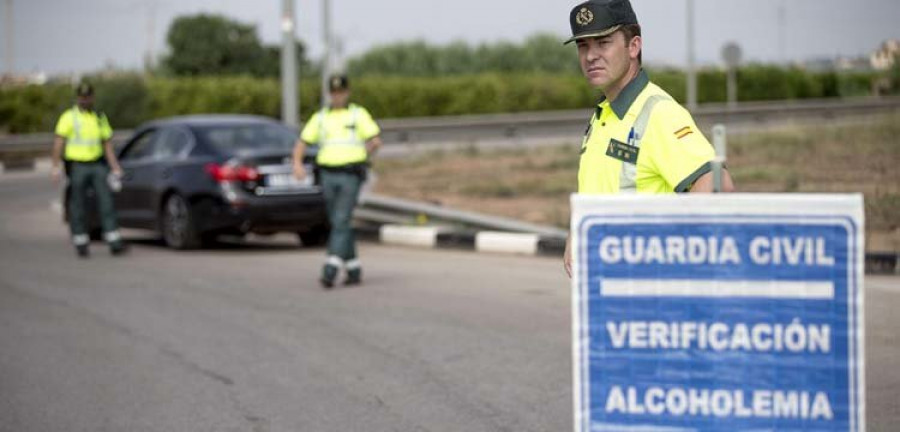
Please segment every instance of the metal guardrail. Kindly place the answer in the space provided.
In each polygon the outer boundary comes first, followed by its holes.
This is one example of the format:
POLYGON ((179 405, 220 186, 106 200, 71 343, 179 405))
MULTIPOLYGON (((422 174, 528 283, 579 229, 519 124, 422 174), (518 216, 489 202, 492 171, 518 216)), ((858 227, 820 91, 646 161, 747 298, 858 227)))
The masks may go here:
MULTIPOLYGON (((539 235, 538 252, 543 255, 556 255, 561 256, 565 247, 566 231, 555 227, 531 224, 516 220, 463 211, 420 202, 368 194, 362 196, 360 204, 354 212, 354 219, 357 224, 357 232, 366 236, 377 238, 380 225, 432 226, 448 227, 448 231, 443 234, 449 242, 473 243, 475 233, 482 231, 498 231, 539 235)), ((865 269, 868 274, 900 274, 900 254, 896 253, 866 251, 865 256, 865 269)))
POLYGON ((462 229, 513 232, 537 234, 544 236, 565 239, 567 232, 555 227, 533 224, 517 220, 452 209, 432 204, 370 194, 361 196, 359 207, 354 211, 354 217, 363 222, 378 224, 429 225, 445 225, 462 229))
MULTIPOLYGON (((505 139, 524 137, 533 138, 580 138, 591 115, 591 109, 578 110, 505 114, 475 115, 429 118, 393 119, 381 120, 384 143, 416 143, 505 139)), ((799 121, 813 119, 829 120, 853 115, 857 116, 900 111, 900 97, 881 97, 883 98, 826 99, 768 102, 749 102, 733 107, 722 104, 703 104, 692 114, 701 129, 707 129, 716 124, 723 124, 730 127, 737 125, 762 125, 770 122, 799 121)))
MULTIPOLYGON (((590 116, 590 110, 570 110, 566 111, 532 112, 503 114, 473 115, 379 120, 385 145, 410 143, 467 142, 524 137, 535 138, 579 138, 590 116)), ((900 97, 882 97, 878 98, 844 99, 830 99, 766 102, 748 102, 731 108, 723 104, 708 104, 700 106, 694 113, 694 117, 699 126, 705 129, 719 123, 729 126, 736 125, 759 125, 774 121, 788 121, 818 119, 828 120, 846 116, 857 116, 900 111, 900 97)), ((0 137, 0 158, 6 159, 20 155, 26 157, 30 154, 45 156, 49 154, 54 134, 44 134, 14 135, 0 137)), ((122 143, 132 132, 128 130, 120 130, 113 137, 114 143, 122 143)))

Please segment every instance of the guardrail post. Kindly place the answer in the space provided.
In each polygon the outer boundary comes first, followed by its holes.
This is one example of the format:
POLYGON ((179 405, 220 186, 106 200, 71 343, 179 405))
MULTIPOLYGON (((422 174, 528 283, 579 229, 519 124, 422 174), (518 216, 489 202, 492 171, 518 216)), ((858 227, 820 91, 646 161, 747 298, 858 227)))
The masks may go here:
POLYGON ((716 155, 712 162, 713 182, 713 193, 720 193, 722 190, 722 168, 726 159, 726 127, 722 124, 716 124, 712 129, 714 145, 716 155))

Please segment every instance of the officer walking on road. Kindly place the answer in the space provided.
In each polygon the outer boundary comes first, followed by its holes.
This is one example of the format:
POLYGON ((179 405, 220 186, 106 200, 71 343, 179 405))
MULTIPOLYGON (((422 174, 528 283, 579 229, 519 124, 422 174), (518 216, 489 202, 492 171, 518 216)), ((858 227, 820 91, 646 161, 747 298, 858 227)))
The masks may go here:
MULTIPOLYGON (((603 93, 590 122, 582 143, 578 179, 578 192, 584 194, 710 192, 714 189, 711 162, 715 156, 713 148, 697 127, 689 112, 675 101, 670 95, 649 80, 647 73, 642 68, 642 45, 641 28, 629 0, 589 0, 574 7, 570 13, 570 24, 573 36, 564 43, 576 42, 581 69, 588 82, 603 93)), ((735 190, 728 171, 722 170, 722 191, 729 192, 735 190)), ((563 263, 570 277, 572 258, 568 240, 563 263)))
POLYGON ((380 129, 366 109, 361 106, 349 103, 350 90, 347 76, 337 75, 329 78, 330 105, 315 113, 305 126, 293 152, 293 169, 295 177, 302 180, 307 174, 303 164, 303 156, 307 145, 319 145, 316 163, 319 168, 321 185, 325 196, 331 231, 328 243, 328 255, 322 271, 320 281, 324 288, 332 288, 342 266, 346 271, 345 285, 361 284, 362 269, 357 254, 354 234, 351 224, 353 211, 358 199, 360 188, 366 177, 368 161, 381 145, 380 129))
POLYGON ((86 195, 88 187, 93 187, 99 209, 104 238, 114 256, 124 253, 125 248, 118 230, 112 195, 107 183, 111 168, 113 176, 121 176, 122 171, 113 150, 111 142, 112 130, 106 115, 93 109, 94 97, 93 87, 87 83, 81 83, 76 89, 77 104, 62 114, 55 128, 55 137, 52 156, 52 177, 55 182, 59 181, 62 175, 61 164, 65 164, 69 190, 68 215, 71 237, 78 256, 84 258, 89 256, 89 245, 90 239, 86 225, 86 195))

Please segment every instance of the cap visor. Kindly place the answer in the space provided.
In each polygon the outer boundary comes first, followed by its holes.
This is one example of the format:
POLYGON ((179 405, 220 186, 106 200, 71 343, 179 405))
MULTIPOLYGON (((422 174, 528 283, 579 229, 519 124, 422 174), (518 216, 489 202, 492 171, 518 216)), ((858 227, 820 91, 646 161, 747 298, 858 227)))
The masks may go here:
POLYGON ((565 45, 577 40, 581 39, 607 36, 613 33, 618 30, 623 26, 620 25, 616 25, 603 30, 579 34, 574 36, 567 40, 563 44, 565 45))

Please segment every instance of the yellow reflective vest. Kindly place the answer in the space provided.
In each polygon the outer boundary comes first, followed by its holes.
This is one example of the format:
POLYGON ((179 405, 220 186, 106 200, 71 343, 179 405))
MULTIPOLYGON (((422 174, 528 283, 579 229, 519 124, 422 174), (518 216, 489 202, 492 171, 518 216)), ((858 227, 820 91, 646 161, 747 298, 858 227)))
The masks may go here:
POLYGON ((582 145, 578 178, 578 192, 589 194, 650 193, 686 192, 700 176, 710 171, 715 154, 714 149, 697 127, 689 112, 658 86, 649 81, 643 69, 622 91, 613 102, 603 99, 598 105, 590 123, 582 145))
POLYGON ((108 120, 104 114, 93 111, 84 111, 75 106, 62 114, 55 128, 55 134, 66 139, 64 159, 69 161, 84 162, 96 161, 103 157, 103 143, 112 137, 113 132, 108 120))
POLYGON ((337 167, 365 162, 368 158, 365 146, 366 141, 375 137, 380 134, 380 128, 365 108, 355 104, 350 104, 347 108, 334 109, 324 108, 313 115, 304 128, 301 134, 301 140, 311 145, 319 145, 319 150, 316 161, 318 165, 328 167, 337 167))

